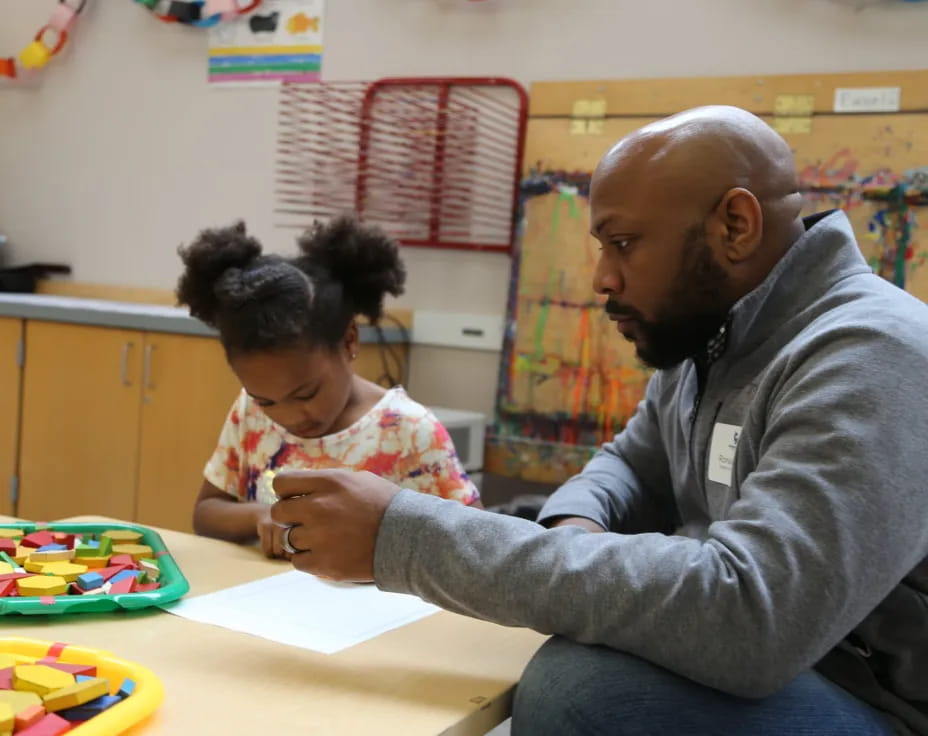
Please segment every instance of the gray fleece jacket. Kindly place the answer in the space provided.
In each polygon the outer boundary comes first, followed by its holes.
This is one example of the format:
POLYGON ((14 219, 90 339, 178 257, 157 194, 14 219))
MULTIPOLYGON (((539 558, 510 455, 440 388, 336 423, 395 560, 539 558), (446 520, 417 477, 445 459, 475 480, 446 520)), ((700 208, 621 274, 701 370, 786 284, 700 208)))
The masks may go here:
POLYGON ((490 514, 409 490, 396 495, 387 511, 376 543, 375 581, 382 590, 413 593, 455 612, 628 651, 710 687, 744 697, 763 697, 778 690, 799 673, 814 666, 863 699, 895 715, 900 731, 928 732, 928 306, 871 273, 842 212, 807 218, 806 230, 762 284, 732 307, 726 351, 707 369, 700 386, 694 361, 654 374, 640 407, 626 428, 550 499, 541 516, 577 515, 593 519, 614 533, 593 535, 577 528, 548 529, 521 519, 490 514))

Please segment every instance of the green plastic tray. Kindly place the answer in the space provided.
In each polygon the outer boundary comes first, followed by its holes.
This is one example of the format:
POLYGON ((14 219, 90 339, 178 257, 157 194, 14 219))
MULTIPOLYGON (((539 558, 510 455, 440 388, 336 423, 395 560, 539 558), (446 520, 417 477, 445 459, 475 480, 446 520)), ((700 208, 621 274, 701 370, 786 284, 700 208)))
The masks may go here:
POLYGON ((168 551, 160 535, 148 528, 127 524, 59 523, 45 524, 21 523, 17 524, 0 524, 1 529, 20 529, 26 534, 39 530, 44 530, 80 534, 97 534, 109 530, 130 530, 142 534, 142 543, 150 547, 159 564, 161 571, 159 589, 148 592, 106 595, 56 596, 53 603, 43 603, 39 597, 0 597, 0 614, 47 614, 96 613, 117 610, 134 610, 157 606, 179 599, 189 591, 189 584, 179 567, 168 551))

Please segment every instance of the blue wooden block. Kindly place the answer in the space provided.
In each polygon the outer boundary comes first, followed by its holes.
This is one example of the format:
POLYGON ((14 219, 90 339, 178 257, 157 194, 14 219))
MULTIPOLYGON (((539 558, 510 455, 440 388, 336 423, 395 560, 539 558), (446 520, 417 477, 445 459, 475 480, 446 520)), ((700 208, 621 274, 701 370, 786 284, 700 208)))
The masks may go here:
POLYGON ((59 544, 49 544, 41 547, 36 550, 40 552, 64 551, 70 549, 67 546, 59 544))
POLYGON ((76 682, 82 682, 88 680, 97 679, 96 677, 87 675, 76 675, 75 678, 76 682))
POLYGON ((79 588, 85 591, 100 588, 104 583, 104 579, 99 573, 93 572, 88 572, 78 576, 76 581, 79 588))
POLYGON ((141 571, 133 570, 124 570, 109 579, 110 584, 115 584, 121 580, 133 577, 137 579, 142 574, 141 571))
POLYGON ((87 721, 122 701, 122 698, 118 695, 106 695, 82 705, 60 711, 56 714, 68 721, 87 721))
POLYGON ((136 686, 133 680, 127 678, 123 680, 123 681, 118 692, 118 695, 123 698, 130 697, 133 693, 136 686))

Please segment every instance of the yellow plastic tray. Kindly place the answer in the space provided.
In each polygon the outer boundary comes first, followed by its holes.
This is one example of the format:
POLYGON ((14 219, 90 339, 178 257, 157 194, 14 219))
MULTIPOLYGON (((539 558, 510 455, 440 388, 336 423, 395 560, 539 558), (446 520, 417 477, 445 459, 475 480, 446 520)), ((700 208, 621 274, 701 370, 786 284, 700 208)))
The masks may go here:
POLYGON ((115 694, 124 679, 128 678, 135 682, 135 690, 131 696, 88 721, 68 731, 69 736, 112 736, 122 733, 139 724, 157 710, 164 698, 163 686, 157 676, 148 669, 132 662, 117 658, 108 652, 67 644, 16 637, 0 637, 0 653, 39 659, 53 652, 59 660, 71 664, 94 664, 97 668, 98 676, 109 679, 111 694, 115 694))

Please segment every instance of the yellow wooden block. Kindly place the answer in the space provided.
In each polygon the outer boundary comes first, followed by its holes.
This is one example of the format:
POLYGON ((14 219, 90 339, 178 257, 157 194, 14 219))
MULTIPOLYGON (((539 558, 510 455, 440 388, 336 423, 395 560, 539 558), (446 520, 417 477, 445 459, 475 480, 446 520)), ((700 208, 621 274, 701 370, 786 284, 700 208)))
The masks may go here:
POLYGON ((66 594, 68 586, 68 582, 63 578, 57 576, 43 575, 35 575, 27 578, 21 578, 16 580, 17 590, 20 596, 49 596, 62 595, 66 594))
POLYGON ((0 562, 0 575, 10 574, 14 572, 14 567, 9 564, 4 562, 0 562))
POLYGON ((0 701, 0 734, 12 734, 15 723, 15 714, 13 708, 8 704, 0 701))
POLYGON ((75 678, 69 673, 43 665, 19 665, 13 669, 13 690, 37 693, 43 698, 49 694, 75 684, 75 678))
POLYGON ((127 544, 133 544, 138 542, 143 538, 141 533, 129 530, 110 530, 102 533, 100 536, 110 538, 114 543, 127 544))
POLYGON ((16 563, 22 565, 25 561, 30 555, 33 550, 34 549, 18 546, 15 554, 10 556, 16 563))
POLYGON ((109 694, 109 684, 107 679, 97 677, 92 679, 79 682, 65 688, 50 693, 44 697, 44 701, 46 710, 53 712, 82 705, 102 696, 109 694))
POLYGON ((43 575, 50 575, 63 578, 67 582, 73 582, 81 575, 87 572, 88 568, 86 565, 73 563, 64 561, 66 562, 51 562, 44 565, 42 572, 43 575))
POLYGON ((36 550, 30 556, 30 561, 39 562, 72 561, 75 555, 75 551, 71 548, 66 550, 55 550, 43 552, 36 550))
POLYGON ((42 574, 46 565, 51 564, 51 563, 33 561, 31 558, 26 560, 23 564, 24 569, 28 572, 38 574, 42 574))
POLYGON ((146 545, 134 544, 114 544, 113 549, 114 555, 125 554, 130 555, 134 561, 138 561, 144 558, 150 558, 153 553, 152 548, 146 545))
MULTIPOLYGON (((12 667, 20 663, 12 655, 8 654, 4 654, 0 653, 0 670, 6 669, 12 667)), ((5 691, 0 690, 0 694, 5 691)))
POLYGON ((86 565, 90 569, 99 569, 107 566, 110 558, 107 556, 105 557, 84 557, 76 558, 80 564, 86 565))
POLYGON ((12 690, 0 690, 0 704, 8 704, 14 712, 14 716, 31 707, 38 705, 42 705, 42 698, 37 694, 33 692, 29 692, 12 690))
POLYGON ((23 535, 23 531, 19 529, 4 528, 0 528, 0 538, 15 539, 20 539, 23 535))

